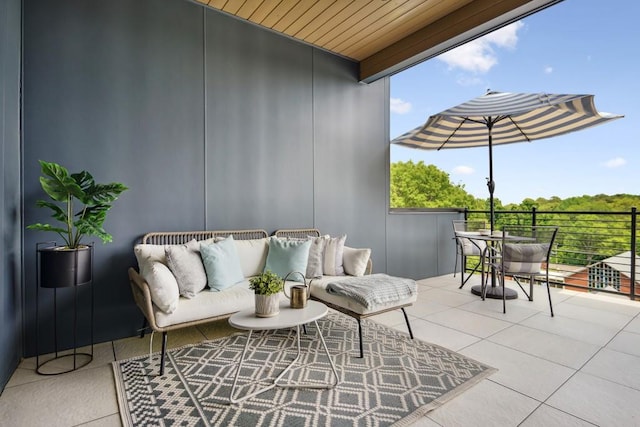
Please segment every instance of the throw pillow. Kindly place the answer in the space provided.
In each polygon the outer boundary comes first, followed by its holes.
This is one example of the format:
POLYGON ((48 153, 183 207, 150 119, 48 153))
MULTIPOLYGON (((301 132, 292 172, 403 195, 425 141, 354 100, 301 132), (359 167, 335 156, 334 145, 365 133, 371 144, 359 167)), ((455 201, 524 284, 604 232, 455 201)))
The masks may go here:
POLYGON ((329 237, 325 236, 316 237, 310 236, 305 239, 297 238, 289 238, 289 240, 298 241, 303 241, 308 240, 312 242, 309 250, 309 254, 306 272, 306 278, 319 278, 323 276, 324 249, 326 241, 329 237))
POLYGON ((144 268, 141 267, 140 273, 149 286, 152 301, 159 309, 168 314, 176 310, 180 296, 179 291, 179 287, 176 279, 167 266, 159 261, 155 261, 148 257, 147 261, 142 264, 144 268))
POLYGON ((167 261, 167 265, 176 278, 178 285, 180 294, 186 298, 194 298, 196 294, 205 288, 207 283, 207 277, 199 253, 199 244, 195 239, 183 245, 173 245, 165 247, 165 253, 167 261))
POLYGON ((328 239, 325 246, 323 271, 325 275, 335 276, 344 275, 343 258, 344 246, 347 235, 341 235, 343 236, 328 239))
POLYGON ((168 245, 140 244, 134 245, 134 253, 136 257, 140 271, 143 270, 146 263, 150 263, 154 261, 158 261, 166 265, 165 249, 168 245))
POLYGON ((265 264, 268 251, 268 238, 263 238, 261 239, 234 240, 239 260, 242 268, 243 276, 248 277, 259 275, 264 269, 265 264))
MULTIPOLYGON (((271 237, 269 243, 269 250, 264 271, 270 271, 283 278, 289 273, 293 271, 297 271, 302 273, 306 272, 311 241, 307 240, 300 241, 280 239, 271 237)), ((303 278, 298 275, 292 275, 289 280, 302 282, 303 278)))
POLYGON ((343 259, 344 272, 349 275, 356 276, 362 276, 365 274, 367 266, 371 253, 371 249, 368 248, 364 249, 357 249, 344 246, 343 259))
POLYGON ((206 273, 209 287, 213 291, 220 291, 244 280, 244 277, 233 236, 230 236, 220 241, 209 245, 201 245, 200 252, 206 273))

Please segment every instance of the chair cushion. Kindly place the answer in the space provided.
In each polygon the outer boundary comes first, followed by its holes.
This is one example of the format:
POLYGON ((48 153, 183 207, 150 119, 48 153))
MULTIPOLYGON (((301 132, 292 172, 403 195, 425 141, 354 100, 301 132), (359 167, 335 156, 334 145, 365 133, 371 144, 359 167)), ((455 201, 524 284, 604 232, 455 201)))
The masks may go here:
POLYGON ((479 256, 486 246, 486 242, 482 240, 476 240, 474 244, 470 239, 462 237, 458 237, 459 241, 461 245, 463 255, 468 256, 479 256))
POLYGON ((546 258, 549 247, 549 243, 505 243, 502 250, 503 266, 505 273, 539 274, 541 270, 541 264, 546 258))

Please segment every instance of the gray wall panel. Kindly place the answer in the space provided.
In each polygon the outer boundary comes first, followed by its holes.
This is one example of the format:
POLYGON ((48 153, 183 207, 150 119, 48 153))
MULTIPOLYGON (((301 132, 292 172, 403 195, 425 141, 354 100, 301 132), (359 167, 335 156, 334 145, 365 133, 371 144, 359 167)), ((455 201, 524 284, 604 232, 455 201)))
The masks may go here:
POLYGON ((314 56, 314 120, 316 124, 314 131, 315 149, 314 167, 315 173, 315 224, 322 232, 334 235, 347 234, 346 245, 354 247, 372 247, 372 257, 375 271, 385 271, 385 174, 388 142, 385 136, 385 106, 388 101, 388 92, 383 81, 368 85, 356 83, 357 66, 318 50, 314 56))
MULTIPOLYGON (((152 230, 199 229, 204 226, 203 144, 202 7, 183 1, 164 1, 159 8, 157 0, 99 2, 95 1, 73 1, 55 2, 31 0, 25 2, 25 103, 24 198, 26 223, 49 220, 48 213, 34 207, 35 200, 44 196, 38 185, 39 168, 37 159, 59 162, 74 172, 85 169, 91 172, 98 182, 122 181, 131 188, 113 205, 104 228, 114 235, 114 243, 107 245, 97 242, 94 277, 96 341, 132 334, 142 321, 139 311, 133 304, 125 267, 136 264, 131 247, 138 236, 152 230)), ((55 239, 55 235, 28 231, 25 235, 25 261, 29 355, 34 351, 33 304, 36 289, 34 242, 55 239)), ((69 334, 63 334, 63 345, 69 345, 69 334)), ((80 314, 86 315, 88 303, 80 314)), ((45 350, 49 341, 41 341, 45 350)))
POLYGON ((4 386, 19 362, 23 352, 22 335, 21 276, 21 247, 20 243, 21 231, 20 184, 20 110, 21 0, 7 0, 0 2, 0 163, 2 167, 0 174, 0 232, 2 240, 0 247, 0 311, 1 315, 0 340, 0 391, 4 386))
POLYGON ((263 228, 270 232, 278 228, 311 225, 313 212, 312 89, 312 48, 212 11, 206 13, 206 24, 207 164, 207 227, 212 229, 263 228))
POLYGON ((439 213, 397 213, 388 215, 387 228, 388 274, 408 277, 419 279, 452 273, 455 261, 455 244, 453 237, 452 219, 459 219, 459 214, 439 213))
MULTIPOLYGON (((441 243, 446 222, 429 216, 406 218, 387 215, 388 81, 366 85, 357 82, 358 65, 184 0, 66 0, 62 1, 24 0, 25 9, 24 202, 26 223, 49 219, 46 213, 33 207, 40 196, 38 158, 59 162, 73 170, 88 169, 100 181, 122 181, 131 188, 115 204, 104 227, 114 235, 114 244, 95 244, 96 342, 134 335, 142 317, 133 302, 126 274, 127 267, 136 265, 131 247, 144 232, 166 230, 263 228, 270 232, 278 228, 315 226, 330 234, 348 233, 347 245, 373 248, 374 271, 419 278, 433 275, 448 265, 436 251, 434 239, 441 243)), ((35 242, 54 238, 28 231, 24 238, 27 356, 34 353, 33 303, 35 282, 35 242)))

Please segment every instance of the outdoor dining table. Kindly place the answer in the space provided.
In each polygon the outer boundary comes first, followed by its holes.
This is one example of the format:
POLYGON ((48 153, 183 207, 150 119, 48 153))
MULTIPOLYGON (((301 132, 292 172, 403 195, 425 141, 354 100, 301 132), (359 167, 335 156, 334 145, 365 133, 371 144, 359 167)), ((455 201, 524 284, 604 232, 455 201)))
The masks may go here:
MULTIPOLYGON (((457 232, 455 236, 467 239, 479 249, 480 253, 482 269, 482 283, 484 283, 484 267, 487 263, 489 259, 489 248, 494 246, 499 242, 503 241, 503 236, 501 231, 495 231, 492 233, 487 233, 476 231, 469 231, 465 232, 457 232), (484 248, 477 242, 485 242, 484 248)), ((516 299, 518 296, 517 291, 496 284, 496 280, 495 269, 492 264, 491 269, 491 286, 486 289, 485 297, 496 299, 503 299, 503 292, 506 292, 505 299, 516 299)), ((471 287, 471 292, 476 295, 482 296, 482 285, 476 285, 471 287)), ((530 239, 522 236, 512 236, 506 235, 504 240, 520 241, 530 239)))

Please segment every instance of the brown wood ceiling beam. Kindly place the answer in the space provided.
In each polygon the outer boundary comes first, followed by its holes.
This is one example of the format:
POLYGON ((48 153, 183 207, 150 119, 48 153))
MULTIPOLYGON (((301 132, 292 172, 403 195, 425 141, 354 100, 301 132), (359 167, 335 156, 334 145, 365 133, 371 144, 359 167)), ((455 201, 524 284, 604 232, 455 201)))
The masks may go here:
POLYGON ((461 34, 526 4, 530 0, 475 0, 443 18, 423 28, 370 56, 360 62, 360 81, 363 81, 400 63, 424 52, 461 34))

